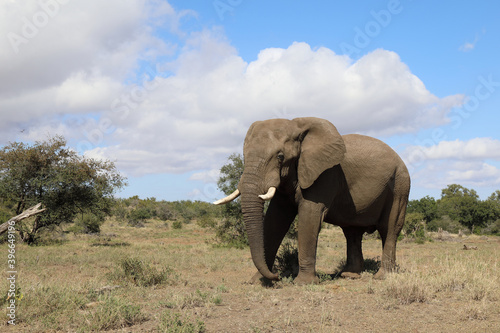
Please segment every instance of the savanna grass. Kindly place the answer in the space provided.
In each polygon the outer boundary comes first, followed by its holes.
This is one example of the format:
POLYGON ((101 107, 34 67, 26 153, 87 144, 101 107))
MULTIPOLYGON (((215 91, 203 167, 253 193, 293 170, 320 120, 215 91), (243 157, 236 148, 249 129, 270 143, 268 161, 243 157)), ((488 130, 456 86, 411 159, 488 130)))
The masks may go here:
POLYGON ((203 333, 206 331, 204 322, 199 320, 193 321, 190 317, 186 316, 181 316, 180 314, 169 311, 165 311, 161 316, 160 323, 157 328, 157 331, 161 333, 203 333))
POLYGON ((424 269, 417 266, 413 268, 397 274, 390 274, 385 282, 385 287, 384 294, 388 296, 396 299, 402 304, 408 304, 416 302, 424 303, 429 301, 444 294, 454 296, 455 298, 467 301, 497 301, 499 297, 500 279, 498 266, 494 264, 487 264, 485 261, 473 256, 454 256, 446 256, 435 258, 433 265, 424 269))

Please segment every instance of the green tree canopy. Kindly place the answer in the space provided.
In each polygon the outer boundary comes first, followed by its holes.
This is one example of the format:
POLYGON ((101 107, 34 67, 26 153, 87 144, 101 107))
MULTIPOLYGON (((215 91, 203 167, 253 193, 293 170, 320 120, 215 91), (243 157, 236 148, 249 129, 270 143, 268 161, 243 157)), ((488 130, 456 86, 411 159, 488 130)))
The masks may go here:
POLYGON ((408 213, 418 213, 422 214, 422 219, 426 221, 427 224, 438 217, 438 206, 436 200, 432 197, 426 196, 418 200, 412 200, 408 202, 408 207, 407 209, 408 213))
MULTIPOLYGON (((223 223, 216 227, 217 238, 223 243, 230 246, 240 247, 248 245, 248 241, 243 220, 243 216, 241 208, 241 204, 239 198, 223 206, 223 223)), ((237 188, 240 179, 243 173, 244 164, 241 154, 233 153, 228 158, 228 163, 221 167, 219 179, 217 183, 219 189, 228 195, 234 192, 237 188)))
POLYGON ((66 147, 66 141, 63 137, 57 136, 42 142, 36 142, 32 145, 19 142, 10 143, 0 150, 0 197, 5 201, 14 203, 16 215, 37 202, 41 202, 46 211, 35 219, 32 227, 19 230, 22 238, 29 243, 34 242, 36 234, 44 228, 72 221, 78 213, 89 213, 102 217, 110 212, 114 192, 125 185, 125 179, 120 174, 112 162, 82 157, 73 150, 66 147))
POLYGON ((220 190, 224 192, 227 195, 233 193, 237 188, 240 179, 243 173, 244 166, 243 161, 241 154, 233 153, 228 158, 228 163, 221 167, 220 172, 220 176, 217 184, 220 190))
POLYGON ((460 185, 452 184, 443 189, 441 198, 439 204, 440 216, 447 215, 452 219, 467 227, 469 230, 473 231, 475 227, 483 227, 487 222, 493 218, 492 212, 488 203, 484 201, 480 201, 478 196, 475 190, 466 188, 460 185))

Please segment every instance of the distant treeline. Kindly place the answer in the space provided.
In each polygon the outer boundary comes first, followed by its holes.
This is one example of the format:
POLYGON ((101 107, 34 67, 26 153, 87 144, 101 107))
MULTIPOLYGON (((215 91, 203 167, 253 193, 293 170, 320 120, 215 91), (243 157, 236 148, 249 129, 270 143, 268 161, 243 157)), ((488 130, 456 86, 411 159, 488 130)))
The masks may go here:
POLYGON ((429 196, 424 197, 418 200, 411 200, 408 204, 405 228, 418 227, 418 223, 423 223, 428 231, 437 231, 441 229, 449 232, 456 233, 460 230, 467 230, 476 234, 491 234, 500 235, 500 191, 498 190, 493 193, 485 200, 480 200, 476 191, 456 184, 452 184, 443 189, 439 200, 429 196))
POLYGON ((221 217, 221 208, 208 202, 185 200, 171 202, 162 200, 160 201, 153 197, 151 198, 141 199, 137 196, 124 199, 117 199, 112 213, 117 219, 127 220, 129 224, 134 225, 138 223, 143 223, 150 219, 158 219, 164 221, 179 221, 183 223, 189 223, 196 220, 204 220, 221 217))

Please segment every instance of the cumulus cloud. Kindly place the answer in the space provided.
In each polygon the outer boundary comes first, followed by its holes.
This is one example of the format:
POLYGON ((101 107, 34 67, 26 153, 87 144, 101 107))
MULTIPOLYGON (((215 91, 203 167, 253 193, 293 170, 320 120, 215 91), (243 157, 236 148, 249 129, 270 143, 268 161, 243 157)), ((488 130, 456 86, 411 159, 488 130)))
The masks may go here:
POLYGON ((216 169, 212 169, 212 170, 194 173, 195 174, 191 175, 189 179, 192 180, 202 181, 205 183, 213 183, 218 181, 220 174, 220 170, 216 169))
POLYGON ((412 174, 412 184, 433 189, 441 189, 450 184, 460 184, 467 187, 477 188, 478 187, 496 187, 500 185, 500 170, 497 166, 481 161, 456 161, 444 160, 442 161, 432 161, 428 162, 421 168, 412 174))
MULTIPOLYGON (((182 31, 181 20, 187 16, 196 17, 193 12, 176 12, 167 2, 138 0, 126 1, 108 0, 105 7, 100 3, 75 0, 60 6, 57 13, 26 43, 19 44, 17 55, 9 40, 3 39, 0 50, 0 109, 8 111, 0 115, 0 129, 16 126, 32 126, 47 119, 64 121, 63 132, 69 133, 89 155, 115 160, 123 171, 131 175, 170 173, 218 169, 230 153, 239 152, 247 129, 253 121, 271 118, 289 118, 313 116, 329 119, 343 133, 358 132, 377 136, 411 132, 447 123, 449 110, 463 103, 463 96, 456 95, 439 98, 427 90, 424 84, 394 52, 380 49, 365 55, 356 61, 324 47, 312 48, 306 43, 297 42, 286 48, 269 48, 260 51, 256 60, 248 62, 241 58, 221 30, 215 28, 192 32, 182 31), (167 28, 171 37, 157 37, 155 27, 167 28), (76 121, 67 115, 84 118, 76 121)), ((37 1, 32 0, 27 7, 16 3, 2 4, 5 10, 0 20, 0 33, 4 35, 10 32, 22 35, 23 16, 29 20, 41 9, 37 1)), ((201 179, 208 175, 192 176, 201 179)))
MULTIPOLYGON (((176 61, 159 66, 159 72, 172 71, 174 75, 160 78, 156 87, 146 92, 148 97, 134 108, 128 108, 126 119, 112 136, 121 146, 105 148, 103 154, 113 155, 126 146, 160 153, 158 164, 152 162, 150 172, 157 172, 159 167, 166 171, 181 170, 185 171, 217 167, 230 153, 241 150, 241 145, 247 129, 253 121, 270 118, 290 118, 306 116, 314 116, 328 119, 334 123, 342 133, 356 132, 374 135, 387 135, 409 132, 446 123, 449 110, 462 102, 463 96, 451 96, 441 99, 431 94, 394 52, 379 50, 366 55, 356 62, 345 56, 339 55, 326 48, 312 49, 307 43, 294 43, 286 49, 275 48, 262 50, 255 61, 248 63, 242 59, 219 31, 203 31, 192 36, 176 61)), ((109 117, 121 117, 111 111, 109 117)))
POLYGON ((500 185, 500 169, 495 165, 497 161, 500 161, 500 140, 489 138, 475 138, 467 141, 458 140, 450 141, 442 141, 435 145, 429 146, 413 146, 409 147, 401 154, 407 165, 412 171, 412 183, 428 188, 440 189, 454 183, 472 187, 490 187, 500 185))
POLYGON ((475 138, 467 141, 463 141, 458 139, 453 141, 442 141, 435 145, 429 146, 413 146, 407 147, 403 154, 403 155, 410 165, 427 160, 441 160, 445 159, 462 160, 482 160, 487 159, 500 160, 500 140, 489 138, 475 138))
MULTIPOLYGON (((79 0, 67 1, 44 1, 28 0, 23 2, 13 1, 5 1, 0 4, 0 35, 8 37, 0 40, 0 129, 4 130, 12 125, 63 114, 97 113, 109 106, 111 96, 116 96, 124 87, 124 81, 136 72, 139 61, 154 59, 157 55, 173 54, 172 45, 154 36, 153 31, 155 24, 161 24, 160 17, 178 23, 180 13, 175 13, 168 3, 161 1, 152 1, 136 0, 128 1, 110 0, 104 5, 100 2, 79 0)), ((172 29, 176 28, 176 24, 172 23, 172 29)))

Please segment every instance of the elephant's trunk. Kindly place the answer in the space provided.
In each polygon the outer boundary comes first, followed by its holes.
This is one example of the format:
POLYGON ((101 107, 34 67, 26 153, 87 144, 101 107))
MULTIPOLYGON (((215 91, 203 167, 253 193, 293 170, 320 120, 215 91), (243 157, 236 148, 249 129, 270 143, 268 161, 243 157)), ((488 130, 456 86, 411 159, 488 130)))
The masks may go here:
POLYGON ((264 234, 263 217, 264 201, 259 196, 258 186, 246 184, 242 185, 246 187, 242 192, 241 197, 241 203, 244 221, 246 228, 253 261, 256 267, 263 276, 271 280, 278 280, 279 278, 277 274, 271 272, 269 266, 272 266, 272 262, 268 267, 266 260, 264 242, 264 234))

